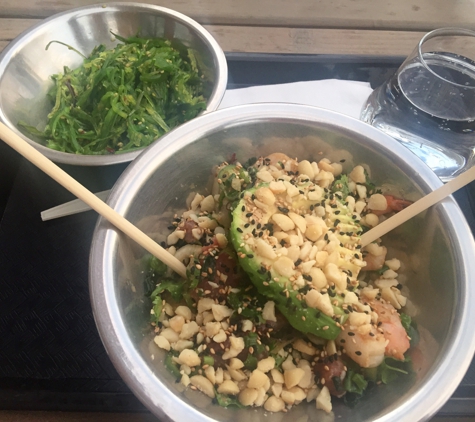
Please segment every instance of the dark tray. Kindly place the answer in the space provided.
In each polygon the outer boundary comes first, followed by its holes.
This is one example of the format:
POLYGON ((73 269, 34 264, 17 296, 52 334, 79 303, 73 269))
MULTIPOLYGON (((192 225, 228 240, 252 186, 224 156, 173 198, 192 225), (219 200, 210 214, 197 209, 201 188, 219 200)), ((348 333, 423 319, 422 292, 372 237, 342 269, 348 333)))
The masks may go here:
MULTIPOLYGON (((39 212, 72 199, 72 195, 0 142, 0 331, 2 338, 0 350, 0 410, 45 410, 146 412, 145 408, 128 389, 113 367, 103 347, 94 323, 88 292, 88 255, 97 215, 91 211, 46 222, 41 221, 39 212)), ((311 56, 229 55, 229 88, 331 78, 368 81, 375 87, 395 71, 402 59, 394 58, 311 56)), ((455 394, 441 410, 439 415, 456 416, 475 416, 475 363, 471 367, 455 394)), ((63 166, 66 170, 94 192, 110 188, 126 166, 119 165, 106 168, 78 168, 63 166)), ((475 187, 471 185, 457 193, 456 197, 466 216, 471 228, 475 233, 475 187)))

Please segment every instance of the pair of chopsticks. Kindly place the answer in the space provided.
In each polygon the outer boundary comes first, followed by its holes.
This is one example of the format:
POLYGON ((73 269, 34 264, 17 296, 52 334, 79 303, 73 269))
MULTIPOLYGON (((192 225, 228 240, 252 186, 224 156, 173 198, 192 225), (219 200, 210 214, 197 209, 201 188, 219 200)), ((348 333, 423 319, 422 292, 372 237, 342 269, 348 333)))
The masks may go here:
MULTIPOLYGON (((102 200, 87 189, 6 126, 0 122, 0 138, 36 166, 51 177, 111 223, 129 237, 180 275, 186 279, 186 269, 183 263, 172 255, 126 219, 110 207, 102 200)), ((362 247, 367 245, 453 193, 475 179, 475 167, 472 167, 446 184, 420 199, 361 236, 362 247)))

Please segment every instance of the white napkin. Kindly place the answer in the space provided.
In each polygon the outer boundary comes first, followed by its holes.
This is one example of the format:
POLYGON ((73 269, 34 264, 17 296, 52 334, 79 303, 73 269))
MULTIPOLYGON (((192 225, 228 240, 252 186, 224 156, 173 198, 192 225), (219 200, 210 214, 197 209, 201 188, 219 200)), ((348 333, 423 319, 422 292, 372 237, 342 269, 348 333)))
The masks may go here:
POLYGON ((251 103, 268 102, 287 102, 317 106, 339 112, 355 118, 359 118, 361 109, 365 101, 372 91, 369 83, 365 82, 337 80, 335 79, 324 80, 260 86, 236 89, 226 91, 219 108, 226 108, 231 106, 251 103))

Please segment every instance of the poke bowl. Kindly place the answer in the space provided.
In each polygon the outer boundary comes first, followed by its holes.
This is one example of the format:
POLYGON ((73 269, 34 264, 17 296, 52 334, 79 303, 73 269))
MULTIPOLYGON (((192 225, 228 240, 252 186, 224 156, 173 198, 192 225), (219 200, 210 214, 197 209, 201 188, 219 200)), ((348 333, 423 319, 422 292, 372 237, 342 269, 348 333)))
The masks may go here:
POLYGON ((9 44, 0 55, 0 121, 54 162, 79 166, 100 166, 130 162, 149 144, 174 127, 201 114, 216 110, 224 94, 227 82, 227 64, 223 51, 208 31, 191 18, 170 9, 148 4, 117 2, 82 7, 54 15, 27 29, 9 44))
POLYGON ((475 312, 470 305, 475 295, 471 278, 475 248, 472 235, 456 202, 450 197, 364 248, 357 243, 361 232, 374 226, 402 207, 437 188, 442 183, 419 159, 381 132, 357 120, 326 110, 294 104, 258 104, 225 109, 202 116, 172 131, 136 159, 116 183, 108 201, 110 205, 188 265, 188 280, 182 281, 100 218, 95 230, 90 257, 90 292, 95 319, 102 340, 116 369, 134 393, 155 415, 177 421, 280 421, 288 418, 305 421, 421 421, 430 419, 457 388, 474 355, 475 339, 469 327, 475 312))

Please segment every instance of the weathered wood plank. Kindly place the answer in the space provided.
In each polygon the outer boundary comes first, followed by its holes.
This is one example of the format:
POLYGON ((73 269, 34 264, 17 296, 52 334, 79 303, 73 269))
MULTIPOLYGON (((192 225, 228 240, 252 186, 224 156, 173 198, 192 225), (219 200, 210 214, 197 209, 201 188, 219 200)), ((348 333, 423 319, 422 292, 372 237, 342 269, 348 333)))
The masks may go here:
MULTIPOLYGON (((288 54, 334 54, 343 55, 347 54, 364 55, 385 55, 404 56, 410 53, 424 33, 420 32, 390 31, 334 29, 319 29, 299 28, 205 25, 210 32, 217 40, 225 52, 288 54)), ((34 19, 0 19, 0 48, 4 48, 8 42, 29 26, 39 22, 34 19)))
POLYGON ((425 33, 422 32, 331 29, 285 28, 259 27, 218 26, 209 26, 205 25, 226 52, 270 53, 277 54, 313 54, 364 55, 405 56, 410 53, 425 33))
MULTIPOLYGON (((405 30, 424 31, 445 26, 459 26, 475 29, 475 21, 473 17, 475 6, 474 0, 460 0, 454 1, 438 0, 301 0, 294 2, 286 0, 160 0, 148 0, 148 2, 170 8, 186 14, 204 24, 227 25, 248 25, 322 28, 335 28, 405 30)), ((44 17, 73 8, 98 3, 98 0, 1 0, 0 17, 44 17)), ((131 0, 137 2, 142 2, 142 0, 131 0)))

